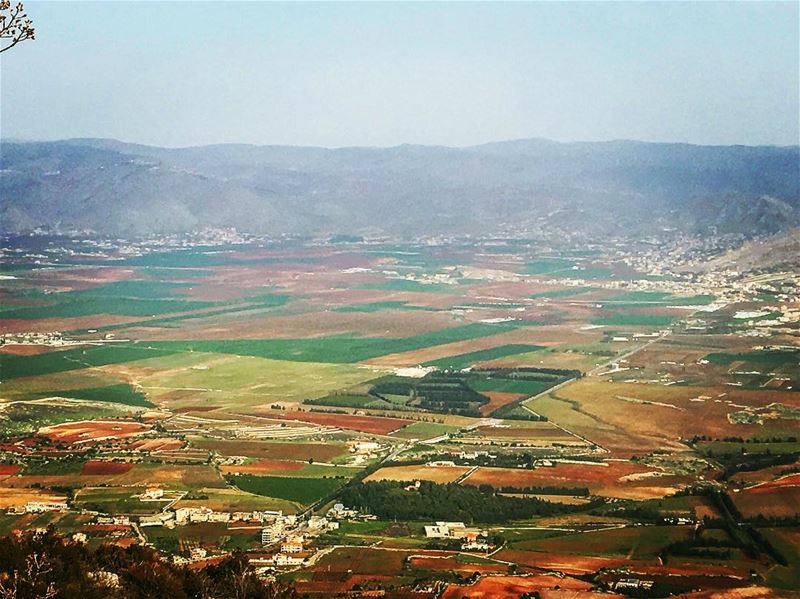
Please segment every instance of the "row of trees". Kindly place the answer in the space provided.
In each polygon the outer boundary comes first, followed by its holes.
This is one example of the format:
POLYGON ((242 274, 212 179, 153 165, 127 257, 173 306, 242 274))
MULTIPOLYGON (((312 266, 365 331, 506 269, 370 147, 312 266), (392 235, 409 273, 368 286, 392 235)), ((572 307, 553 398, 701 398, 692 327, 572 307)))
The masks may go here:
POLYGON ((530 518, 539 515, 551 515, 571 512, 587 506, 572 506, 549 502, 534 498, 509 497, 498 494, 489 486, 476 487, 448 484, 442 485, 423 481, 418 489, 406 490, 407 483, 391 481, 380 481, 357 484, 345 487, 338 497, 345 504, 373 514, 383 519, 414 520, 453 520, 471 523, 499 523, 530 518))

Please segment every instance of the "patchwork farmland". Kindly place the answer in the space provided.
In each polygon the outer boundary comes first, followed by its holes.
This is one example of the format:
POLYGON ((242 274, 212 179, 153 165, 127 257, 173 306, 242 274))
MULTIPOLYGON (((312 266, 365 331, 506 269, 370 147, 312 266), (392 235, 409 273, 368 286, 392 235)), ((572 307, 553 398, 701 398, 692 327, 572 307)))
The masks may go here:
POLYGON ((692 592, 781 594, 793 590, 800 566, 796 548, 800 457, 800 353, 796 348, 797 298, 710 285, 667 264, 631 267, 647 247, 632 248, 623 261, 612 247, 556 248, 529 241, 468 241, 454 245, 348 241, 139 248, 134 255, 49 254, 46 268, 21 252, 0 284, 0 424, 0 529, 8 532, 49 526, 94 543, 143 544, 194 563, 242 550, 261 570, 310 597, 376 592, 398 597, 591 596, 694 596, 692 592))

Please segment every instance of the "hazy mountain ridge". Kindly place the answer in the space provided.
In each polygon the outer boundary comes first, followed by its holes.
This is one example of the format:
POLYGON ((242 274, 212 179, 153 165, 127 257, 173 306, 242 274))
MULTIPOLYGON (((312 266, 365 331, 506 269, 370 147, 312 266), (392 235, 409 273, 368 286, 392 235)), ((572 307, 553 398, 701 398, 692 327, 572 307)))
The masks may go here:
POLYGON ((273 233, 381 232, 403 234, 492 232, 507 225, 534 228, 556 226, 593 234, 649 234, 666 227, 701 233, 713 231, 753 234, 777 232, 800 224, 800 147, 699 146, 622 141, 587 143, 562 143, 536 139, 493 143, 465 148, 403 145, 391 148, 326 148, 231 144, 175 149, 128 144, 112 140, 81 139, 52 142, 2 143, 0 159, 0 218, 4 232, 26 231, 40 226, 52 229, 90 229, 109 234, 138 235, 163 232, 188 231, 207 226, 233 226, 244 231, 273 233))

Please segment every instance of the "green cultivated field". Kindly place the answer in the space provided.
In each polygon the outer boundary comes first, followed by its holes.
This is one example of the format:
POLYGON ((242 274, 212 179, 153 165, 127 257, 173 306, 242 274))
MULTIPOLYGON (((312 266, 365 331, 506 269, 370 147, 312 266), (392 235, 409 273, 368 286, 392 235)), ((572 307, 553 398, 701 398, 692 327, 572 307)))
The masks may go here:
POLYGON ((229 476, 230 482, 244 491, 260 495, 293 501, 306 505, 310 504, 330 494, 345 484, 346 478, 311 478, 245 475, 229 476))
POLYGON ((571 268, 577 264, 573 260, 558 258, 544 258, 527 263, 524 270, 525 274, 535 275, 548 274, 559 271, 565 271, 571 268))
POLYGON ((195 353, 176 354, 180 359, 168 369, 161 365, 162 372, 141 379, 140 383, 153 399, 173 390, 190 389, 196 392, 196 396, 218 403, 226 403, 240 407, 268 402, 281 401, 300 402, 359 384, 375 377, 375 370, 347 364, 321 363, 280 360, 228 354, 195 353))
POLYGON ((538 381, 520 380, 501 378, 489 378, 485 379, 480 379, 470 380, 468 384, 477 391, 489 391, 513 393, 518 393, 528 395, 535 395, 561 382, 557 378, 551 381, 538 381))
POLYGON ((418 438, 419 439, 429 439, 458 431, 460 427, 436 423, 424 422, 415 422, 391 434, 392 437, 408 439, 418 438))
POLYGON ((147 316, 175 312, 185 312, 216 306, 214 302, 181 299, 180 294, 188 284, 145 280, 123 280, 91 289, 48 294, 41 297, 48 305, 22 307, 6 309, 0 312, 0 317, 7 319, 20 319, 29 320, 36 319, 77 317, 101 314, 136 316, 147 316))
POLYGON ((769 350, 734 353, 728 353, 722 352, 709 354, 704 358, 713 364, 728 365, 734 362, 743 361, 757 363, 765 365, 776 366, 787 363, 796 365, 800 360, 800 350, 788 350, 769 350))
POLYGON ((620 313, 612 315, 594 318, 589 321, 593 324, 608 326, 641 326, 651 327, 669 326, 678 319, 674 316, 659 314, 633 313, 620 313))
POLYGON ((514 329, 517 325, 475 323, 405 338, 377 338, 355 337, 348 335, 312 338, 287 339, 221 340, 180 341, 150 341, 148 345, 168 352, 185 351, 192 351, 236 354, 291 361, 330 363, 353 363, 384 355, 405 352, 454 342, 495 335, 514 329))
POLYGON ((466 353, 424 363, 425 366, 434 366, 440 369, 447 370, 461 370, 469 367, 479 362, 484 362, 498 359, 513 355, 531 352, 544 349, 542 346, 521 344, 510 344, 493 348, 466 353))
POLYGON ((665 292, 633 291, 628 291, 598 300, 607 309, 613 309, 622 307, 627 308, 646 308, 652 306, 686 306, 707 305, 713 302, 715 297, 709 294, 690 296, 675 296, 665 292))
POLYGON ((80 369, 111 364, 128 362, 172 354, 174 350, 162 348, 152 348, 148 346, 132 344, 115 344, 48 352, 36 355, 18 355, 0 354, 0 377, 4 380, 80 369))
POLYGON ((144 394, 127 384, 120 384, 104 387, 91 388, 68 390, 57 390, 35 394, 40 397, 54 397, 52 396, 92 401, 115 403, 143 407, 151 407, 154 405, 149 402, 144 394))
POLYGON ((373 404, 379 404, 383 406, 388 404, 375 396, 365 395, 334 394, 317 399, 310 399, 305 401, 304 404, 315 405, 322 405, 335 407, 358 408, 366 408, 373 404))

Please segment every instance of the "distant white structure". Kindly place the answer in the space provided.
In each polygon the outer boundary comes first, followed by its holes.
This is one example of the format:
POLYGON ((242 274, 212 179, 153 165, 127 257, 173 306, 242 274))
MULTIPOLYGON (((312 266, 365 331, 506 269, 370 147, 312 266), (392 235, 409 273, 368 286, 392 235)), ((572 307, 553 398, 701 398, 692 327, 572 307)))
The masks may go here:
POLYGON ((25 504, 25 511, 28 513, 41 513, 55 511, 66 511, 68 507, 67 503, 54 501, 32 501, 25 504))

